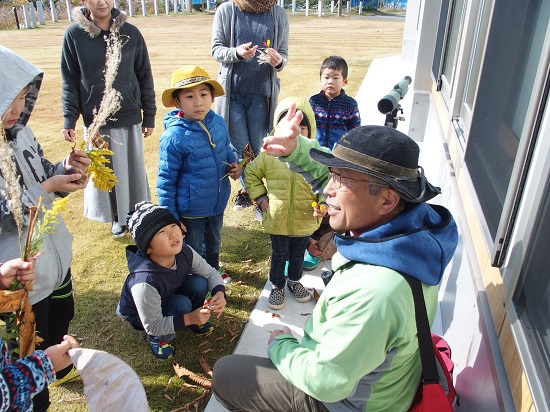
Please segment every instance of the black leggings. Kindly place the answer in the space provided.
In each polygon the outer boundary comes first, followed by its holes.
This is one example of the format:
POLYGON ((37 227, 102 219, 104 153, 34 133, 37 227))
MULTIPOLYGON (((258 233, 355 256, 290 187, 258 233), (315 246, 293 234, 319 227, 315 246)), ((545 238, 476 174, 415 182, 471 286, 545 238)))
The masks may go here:
MULTIPOLYGON (((74 316, 74 301, 72 287, 71 273, 70 268, 60 287, 54 291, 51 295, 33 305, 32 306, 36 321, 36 329, 38 336, 45 340, 36 348, 43 350, 52 345, 58 344, 68 332, 69 324, 74 316)), ((33 399, 34 411, 42 412, 47 410, 50 404, 48 387, 38 394, 33 399)), ((59 379, 65 376, 71 370, 72 365, 60 371, 56 371, 56 378, 59 379)))

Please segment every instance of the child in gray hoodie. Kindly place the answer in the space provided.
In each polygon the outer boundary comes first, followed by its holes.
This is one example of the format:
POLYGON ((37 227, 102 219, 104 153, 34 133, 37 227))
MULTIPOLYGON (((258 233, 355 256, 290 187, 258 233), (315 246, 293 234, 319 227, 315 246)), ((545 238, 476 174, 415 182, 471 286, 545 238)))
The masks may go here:
MULTIPOLYGON (((75 149, 61 162, 53 164, 44 158, 42 148, 27 123, 34 107, 43 77, 43 72, 7 48, 0 46, 0 60, 4 66, 0 76, 0 136, 2 147, 9 152, 2 158, 0 178, 0 263, 18 257, 21 253, 21 239, 25 239, 28 228, 28 219, 29 207, 37 205, 41 196, 45 208, 50 210, 56 197, 85 188, 87 180, 80 180, 90 161, 85 153, 75 149), (22 194, 18 202, 14 202, 7 197, 8 187, 19 185, 22 194), (21 203, 24 220, 21 237, 18 232, 14 214, 19 212, 17 203, 21 203), (15 181, 10 181, 7 164, 13 160, 16 173, 15 181)), ((29 294, 29 299, 36 317, 36 328, 40 337, 45 340, 36 349, 42 349, 61 342, 68 331, 69 324, 74 314, 70 266, 72 259, 72 237, 61 217, 58 217, 58 224, 54 233, 45 237, 42 246, 42 255, 36 259, 34 288, 29 294)), ((45 411, 49 405, 49 396, 47 388, 34 397, 34 411, 45 411)), ((69 369, 56 372, 58 379, 68 373, 69 369)))

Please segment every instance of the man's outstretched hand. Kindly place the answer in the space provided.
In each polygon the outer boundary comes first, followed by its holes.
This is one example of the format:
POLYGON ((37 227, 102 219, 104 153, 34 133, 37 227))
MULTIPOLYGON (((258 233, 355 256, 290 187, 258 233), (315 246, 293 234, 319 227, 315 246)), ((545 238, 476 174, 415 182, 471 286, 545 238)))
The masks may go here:
POLYGON ((296 104, 292 103, 286 115, 276 126, 273 136, 264 137, 264 143, 261 150, 268 155, 276 157, 287 156, 295 150, 297 146, 297 137, 300 132, 300 124, 303 118, 303 114, 300 110, 296 111, 296 104))

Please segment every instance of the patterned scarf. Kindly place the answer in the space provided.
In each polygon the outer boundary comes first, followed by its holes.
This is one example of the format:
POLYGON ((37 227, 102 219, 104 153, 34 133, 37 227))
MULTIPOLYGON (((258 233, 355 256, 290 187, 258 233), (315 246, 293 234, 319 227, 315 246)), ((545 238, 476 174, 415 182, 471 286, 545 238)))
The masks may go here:
POLYGON ((269 10, 275 4, 276 0, 232 0, 237 6, 241 11, 245 12, 258 13, 258 14, 263 13, 269 10))

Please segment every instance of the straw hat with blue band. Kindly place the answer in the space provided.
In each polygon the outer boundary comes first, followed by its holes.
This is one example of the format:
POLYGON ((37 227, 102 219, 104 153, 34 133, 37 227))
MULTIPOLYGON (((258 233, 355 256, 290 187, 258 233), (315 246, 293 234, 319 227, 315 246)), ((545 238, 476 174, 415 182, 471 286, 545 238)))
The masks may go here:
POLYGON ((175 107, 175 103, 172 94, 175 90, 179 90, 193 87, 205 83, 210 84, 214 90, 214 97, 223 96, 225 93, 224 89, 218 81, 211 79, 205 69, 199 66, 189 65, 180 68, 173 72, 171 78, 171 87, 164 90, 162 94, 162 103, 166 108, 175 107))

